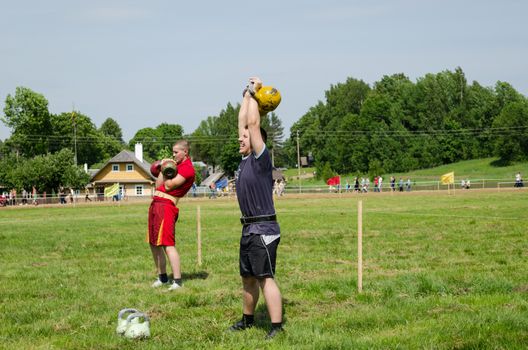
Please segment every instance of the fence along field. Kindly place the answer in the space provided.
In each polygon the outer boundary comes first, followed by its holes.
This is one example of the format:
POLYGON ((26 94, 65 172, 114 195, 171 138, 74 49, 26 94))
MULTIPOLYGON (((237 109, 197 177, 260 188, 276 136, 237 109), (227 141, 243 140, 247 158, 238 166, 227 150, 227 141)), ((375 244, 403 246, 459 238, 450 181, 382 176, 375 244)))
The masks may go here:
POLYGON ((182 200, 177 239, 181 254, 185 289, 176 293, 152 290, 150 284, 155 275, 145 238, 147 204, 81 206, 25 207, 0 211, 0 254, 2 262, 0 292, 0 339, 5 349, 89 348, 108 349, 220 348, 227 349, 252 348, 441 348, 523 348, 528 342, 528 256, 526 191, 457 191, 454 196, 445 192, 363 196, 363 291, 359 294, 357 285, 357 196, 294 196, 277 199, 276 204, 283 235, 279 249, 277 279, 283 291, 286 333, 269 344, 264 343, 266 312, 261 300, 257 313, 257 327, 245 333, 229 334, 224 331, 241 312, 238 266, 239 212, 235 200, 182 200), (115 336, 117 311, 125 307, 133 307, 147 312, 150 317, 152 337, 139 343, 115 336), (201 221, 202 265, 197 264, 196 217, 199 204, 201 221))

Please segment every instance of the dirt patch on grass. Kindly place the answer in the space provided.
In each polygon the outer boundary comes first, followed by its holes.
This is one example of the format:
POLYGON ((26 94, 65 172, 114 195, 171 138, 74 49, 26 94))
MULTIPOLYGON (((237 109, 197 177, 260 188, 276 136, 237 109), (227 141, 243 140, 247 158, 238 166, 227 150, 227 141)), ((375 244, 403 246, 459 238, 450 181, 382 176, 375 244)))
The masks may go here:
POLYGON ((514 292, 527 293, 528 293, 528 284, 526 284, 518 286, 513 289, 514 292))

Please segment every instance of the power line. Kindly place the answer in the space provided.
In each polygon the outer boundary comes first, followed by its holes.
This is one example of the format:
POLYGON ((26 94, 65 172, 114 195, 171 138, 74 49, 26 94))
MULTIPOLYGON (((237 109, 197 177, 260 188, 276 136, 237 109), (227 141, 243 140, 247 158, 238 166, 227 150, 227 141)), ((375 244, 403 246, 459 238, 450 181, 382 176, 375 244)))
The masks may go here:
MULTIPOLYGON (((413 130, 299 130, 299 137, 315 137, 325 139, 331 138, 334 139, 353 140, 359 137, 398 138, 442 137, 457 136, 492 137, 525 135, 528 131, 528 126, 514 126, 508 127, 472 128, 455 130, 449 129, 413 130)), ((23 135, 21 141, 32 142, 39 142, 46 141, 51 145, 63 145, 75 142, 79 144, 85 144, 97 142, 107 143, 116 142, 121 143, 121 140, 110 136, 101 137, 100 135, 76 135, 74 141, 71 137, 60 135, 32 134, 23 135)), ((194 144, 217 144, 232 141, 238 138, 236 135, 228 134, 220 134, 216 135, 187 135, 182 137, 187 139, 194 144)), ((136 140, 144 144, 160 145, 173 143, 177 137, 148 137, 147 138, 136 140)), ((291 137, 296 136, 291 133, 291 137)))

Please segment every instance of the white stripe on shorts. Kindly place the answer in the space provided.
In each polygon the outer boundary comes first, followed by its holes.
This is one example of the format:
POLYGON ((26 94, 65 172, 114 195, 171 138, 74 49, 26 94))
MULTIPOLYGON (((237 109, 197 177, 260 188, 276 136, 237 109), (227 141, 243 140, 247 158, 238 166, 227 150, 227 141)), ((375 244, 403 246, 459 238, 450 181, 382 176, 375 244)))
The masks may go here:
POLYGON ((275 234, 277 235, 261 235, 262 239, 265 244, 265 245, 269 245, 271 243, 275 240, 279 238, 280 238, 280 234, 275 234))

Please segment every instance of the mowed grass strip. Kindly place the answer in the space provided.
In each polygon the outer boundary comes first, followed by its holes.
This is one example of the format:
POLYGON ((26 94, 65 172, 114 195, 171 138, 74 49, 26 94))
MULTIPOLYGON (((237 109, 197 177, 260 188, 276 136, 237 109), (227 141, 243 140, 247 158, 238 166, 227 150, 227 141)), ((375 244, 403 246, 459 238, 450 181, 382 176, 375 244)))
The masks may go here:
POLYGON ((286 332, 271 342, 263 341, 269 321, 262 299, 257 310, 257 327, 246 332, 232 334, 224 330, 241 315, 241 288, 238 274, 239 210, 235 200, 185 200, 181 203, 180 219, 177 225, 177 243, 181 255, 185 289, 175 292, 149 288, 156 276, 145 239, 148 203, 116 206, 30 207, 0 210, 0 348, 11 349, 161 349, 186 348, 200 349, 285 348, 317 349, 456 348, 484 348, 521 349, 528 344, 528 217, 527 193, 522 191, 502 193, 468 191, 455 194, 385 194, 283 197, 275 201, 283 234, 279 248, 277 279, 283 293, 286 332), (133 307, 148 313, 151 319, 151 339, 132 342, 115 335, 117 312, 124 307, 133 307), (364 268, 363 293, 357 293, 357 199, 364 200, 364 268), (200 205, 204 264, 196 266, 196 208, 200 205))

